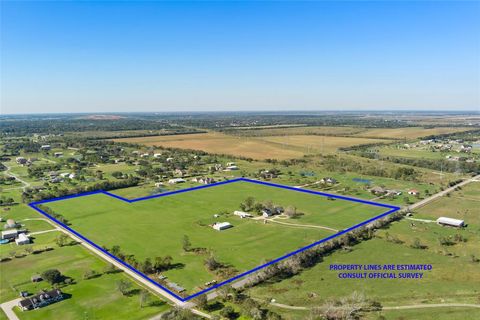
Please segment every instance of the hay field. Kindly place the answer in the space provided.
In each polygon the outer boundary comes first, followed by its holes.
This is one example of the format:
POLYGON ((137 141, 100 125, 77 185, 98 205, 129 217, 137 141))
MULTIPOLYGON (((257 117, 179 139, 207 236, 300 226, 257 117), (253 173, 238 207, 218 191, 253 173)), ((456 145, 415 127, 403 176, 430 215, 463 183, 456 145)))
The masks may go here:
POLYGON ((349 135, 358 134, 367 130, 360 127, 338 126, 337 127, 331 126, 296 126, 298 127, 280 128, 251 128, 240 130, 234 130, 229 132, 229 134, 245 136, 259 137, 268 136, 276 136, 299 135, 327 135, 331 136, 336 135, 342 136, 349 135))
POLYGON ((387 142, 390 140, 380 139, 374 139, 351 137, 342 137, 307 135, 279 136, 257 137, 238 137, 212 132, 212 133, 165 136, 161 136, 130 138, 114 139, 117 142, 137 143, 149 146, 159 146, 175 148, 201 150, 209 153, 224 154, 252 158, 261 160, 271 158, 282 160, 283 159, 299 158, 306 154, 322 152, 329 153, 335 152, 341 147, 345 147, 355 145, 382 142, 387 142))
POLYGON ((467 131, 474 129, 467 127, 446 127, 428 128, 428 129, 421 127, 407 127, 403 128, 381 128, 371 129, 352 135, 358 137, 378 138, 401 139, 413 139, 427 136, 431 135, 444 134, 467 131))
POLYGON ((231 155, 257 159, 266 159, 270 158, 285 159, 297 158, 301 157, 305 154, 300 151, 282 148, 281 146, 272 145, 264 141, 250 138, 238 137, 231 136, 219 133, 206 133, 204 134, 192 134, 184 135, 162 136, 131 138, 115 139, 114 141, 119 142, 136 143, 151 146, 159 146, 173 148, 201 150, 206 152, 220 154, 227 154, 231 155))
POLYGON ((379 143, 387 143, 391 140, 381 139, 375 139, 352 137, 317 136, 313 135, 297 135, 293 136, 281 136, 263 137, 261 140, 273 143, 284 148, 294 148, 298 150, 301 150, 306 153, 332 153, 337 152, 338 148, 364 144, 379 143))

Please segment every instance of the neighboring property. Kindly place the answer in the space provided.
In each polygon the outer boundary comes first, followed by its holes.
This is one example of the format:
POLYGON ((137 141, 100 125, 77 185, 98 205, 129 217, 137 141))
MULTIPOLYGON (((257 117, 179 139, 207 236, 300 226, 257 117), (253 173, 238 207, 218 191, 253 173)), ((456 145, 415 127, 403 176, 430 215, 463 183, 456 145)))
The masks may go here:
POLYGON ((462 220, 451 218, 445 217, 441 217, 436 220, 436 222, 439 224, 448 226, 459 227, 464 227, 465 225, 465 224, 464 220, 462 220))
POLYGON ((370 192, 376 195, 382 195, 387 193, 387 190, 384 188, 380 186, 376 186, 372 188, 371 187, 370 192))
POLYGON ((51 145, 42 145, 40 149, 42 150, 46 150, 47 151, 51 149, 51 145))
POLYGON ((175 178, 173 179, 169 179, 168 183, 171 184, 185 183, 187 181, 181 178, 175 178))
POLYGON ((15 240, 16 244, 19 245, 23 245, 28 244, 30 243, 30 239, 26 234, 22 233, 18 235, 18 236, 15 240))
POLYGON ((225 171, 232 171, 240 169, 237 167, 239 166, 233 165, 229 165, 231 166, 227 166, 224 170, 225 171))
POLYGON ((234 215, 239 216, 243 219, 243 218, 247 218, 254 217, 249 213, 241 211, 234 211, 234 215))
POLYGON ((10 230, 2 231, 1 234, 1 238, 4 239, 12 239, 16 238, 18 234, 18 230, 16 229, 12 229, 10 230))
POLYGON ((6 228, 4 229, 15 228, 18 226, 18 225, 15 220, 11 219, 7 219, 6 223, 4 227, 6 228))
POLYGON ((412 189, 408 191, 408 194, 411 195, 415 195, 415 196, 420 194, 420 193, 419 191, 415 189, 412 189))
POLYGON ((212 225, 213 229, 220 231, 223 230, 228 229, 234 227, 228 222, 217 222, 212 225))
POLYGON ((186 290, 182 287, 176 283, 172 282, 166 282, 166 284, 169 288, 173 289, 178 292, 180 293, 186 290))
POLYGON ((320 183, 325 184, 336 184, 337 182, 337 180, 333 178, 329 177, 325 177, 320 180, 320 183))
POLYGON ((55 152, 54 155, 54 157, 58 158, 63 156, 63 152, 55 152))
POLYGON ((25 164, 27 163, 27 159, 23 157, 17 157, 16 159, 16 163, 19 164, 25 164))
POLYGON ((63 294, 60 289, 54 289, 49 291, 42 291, 38 294, 20 301, 19 301, 18 305, 23 311, 35 309, 40 308, 46 306, 63 299, 63 294))
POLYGON ((266 218, 270 217, 274 215, 274 212, 269 209, 266 208, 262 210, 262 216, 266 218))
POLYGON ((31 278, 31 282, 35 282, 34 283, 42 281, 43 279, 40 275, 36 274, 38 275, 32 275, 31 278))
POLYGON ((216 182, 213 178, 207 177, 202 177, 198 178, 194 178, 190 181, 204 184, 211 184, 216 182))

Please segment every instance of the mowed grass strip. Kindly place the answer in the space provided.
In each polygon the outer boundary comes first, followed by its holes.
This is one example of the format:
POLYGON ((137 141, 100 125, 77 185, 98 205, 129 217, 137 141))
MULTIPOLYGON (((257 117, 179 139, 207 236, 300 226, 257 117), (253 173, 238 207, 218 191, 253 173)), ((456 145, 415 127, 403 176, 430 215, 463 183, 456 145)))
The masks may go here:
POLYGON ((232 214, 247 197, 252 196, 261 202, 270 200, 274 203, 285 207, 291 205, 304 214, 297 219, 286 220, 293 223, 318 225, 338 229, 344 229, 375 216, 388 210, 383 208, 341 200, 330 201, 326 197, 245 182, 236 182, 229 184, 152 199, 129 204, 101 194, 59 201, 47 204, 56 212, 60 213, 72 223, 71 227, 96 243, 110 248, 115 245, 119 245, 125 253, 134 254, 139 261, 159 256, 172 255, 174 263, 184 264, 181 267, 165 272, 169 278, 190 290, 214 278, 203 266, 203 262, 207 256, 182 252, 182 237, 188 235, 194 247, 208 248, 219 261, 231 265, 240 272, 251 269, 261 264, 331 235, 333 231, 311 228, 301 228, 271 223, 264 224, 262 220, 242 219, 232 214), (234 227, 223 231, 217 231, 209 226, 215 222, 229 221, 234 227), (212 216, 223 212, 229 212, 217 218, 212 216))

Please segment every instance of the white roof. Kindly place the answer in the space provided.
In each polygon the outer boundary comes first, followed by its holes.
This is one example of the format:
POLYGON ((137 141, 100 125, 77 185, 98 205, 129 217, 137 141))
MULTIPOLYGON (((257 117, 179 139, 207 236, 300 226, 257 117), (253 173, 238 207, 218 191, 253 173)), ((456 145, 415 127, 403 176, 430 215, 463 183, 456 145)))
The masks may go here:
POLYGON ((18 230, 17 229, 14 229, 10 230, 2 231, 2 236, 4 235, 8 235, 15 234, 15 236, 18 232, 18 230))
POLYGON ((229 226, 230 226, 232 225, 228 222, 222 222, 214 224, 219 227, 219 228, 229 226))
POLYGON ((441 217, 437 219, 437 223, 446 224, 454 226, 461 226, 464 224, 464 220, 462 220, 451 218, 445 217, 441 217))

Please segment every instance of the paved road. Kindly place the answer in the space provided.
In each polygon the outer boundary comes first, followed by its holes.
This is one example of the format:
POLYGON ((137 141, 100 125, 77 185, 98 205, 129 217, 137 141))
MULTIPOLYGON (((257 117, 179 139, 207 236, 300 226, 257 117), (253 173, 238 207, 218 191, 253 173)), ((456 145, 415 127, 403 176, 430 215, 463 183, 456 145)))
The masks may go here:
POLYGON ((23 299, 19 298, 18 298, 1 304, 0 307, 6 315, 9 320, 20 320, 13 310, 14 307, 17 306, 19 301, 23 299))
POLYGON ((411 210, 413 210, 419 208, 436 199, 446 195, 446 194, 451 192, 455 190, 457 187, 461 187, 472 182, 479 181, 480 177, 480 175, 477 175, 477 176, 467 179, 462 182, 444 190, 431 196, 413 204, 407 207, 411 210))

